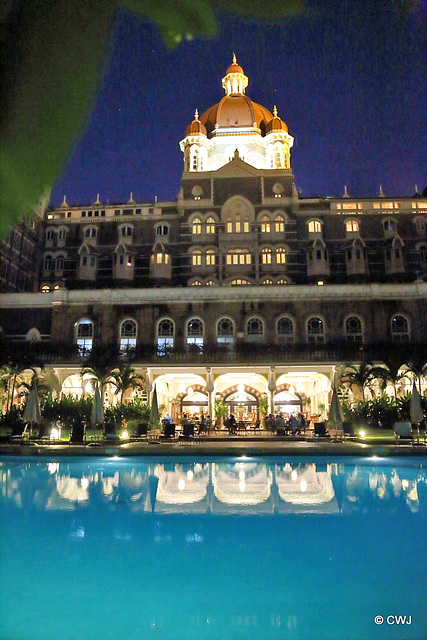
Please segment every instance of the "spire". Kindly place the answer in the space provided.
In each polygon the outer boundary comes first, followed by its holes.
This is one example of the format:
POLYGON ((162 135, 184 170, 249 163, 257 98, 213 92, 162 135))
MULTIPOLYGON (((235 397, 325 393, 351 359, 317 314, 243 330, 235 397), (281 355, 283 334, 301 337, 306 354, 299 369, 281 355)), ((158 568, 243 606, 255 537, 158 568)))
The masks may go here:
POLYGON ((345 185, 344 188, 344 193, 342 197, 344 198, 348 198, 350 197, 347 190, 347 185, 345 185))
POLYGON ((382 197, 381 198, 385 197, 382 189, 382 185, 381 186, 380 184, 379 191, 378 197, 382 197))
POLYGON ((298 199, 298 192, 295 183, 293 183, 292 186, 292 197, 298 199))
POLYGON ((92 204, 96 205, 100 205, 101 203, 99 197, 100 194, 98 192, 97 195, 95 202, 92 204))
POLYGON ((61 207, 63 207, 68 208, 69 206, 66 200, 66 196, 64 193, 62 204, 61 202, 61 207))
POLYGON ((278 106, 274 105, 273 110, 273 115, 274 117, 278 117, 277 107, 278 106))
POLYGON ((194 115, 194 119, 195 121, 199 121, 199 115, 198 110, 196 107, 194 115))
POLYGON ((237 59, 235 53, 233 53, 233 57, 232 62, 233 64, 237 64, 237 59))
POLYGON ((133 198, 133 194, 131 191, 130 196, 130 198, 127 203, 128 204, 136 204, 133 198))

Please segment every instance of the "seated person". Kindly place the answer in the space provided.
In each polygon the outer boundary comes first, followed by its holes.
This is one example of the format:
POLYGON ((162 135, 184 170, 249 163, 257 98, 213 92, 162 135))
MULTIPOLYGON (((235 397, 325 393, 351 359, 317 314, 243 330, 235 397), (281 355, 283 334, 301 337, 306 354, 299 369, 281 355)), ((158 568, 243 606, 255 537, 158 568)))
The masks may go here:
POLYGON ((300 432, 300 426, 298 421, 296 417, 292 414, 289 420, 289 426, 292 433, 292 435, 299 434, 300 432))

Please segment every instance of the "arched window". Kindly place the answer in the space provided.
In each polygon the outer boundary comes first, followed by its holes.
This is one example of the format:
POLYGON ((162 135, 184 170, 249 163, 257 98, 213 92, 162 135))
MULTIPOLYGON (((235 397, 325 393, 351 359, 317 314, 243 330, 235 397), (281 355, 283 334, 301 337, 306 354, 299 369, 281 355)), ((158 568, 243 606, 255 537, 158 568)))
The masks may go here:
POLYGON ((235 231, 236 233, 240 233, 241 231, 241 219, 240 214, 237 213, 235 217, 235 231))
POLYGON ((132 236, 133 230, 131 226, 123 226, 125 227, 121 227, 121 235, 123 238, 132 236))
POLYGON ((209 266, 214 266, 216 263, 216 255, 214 250, 207 250, 206 253, 206 265, 209 266))
POLYGON ((285 229, 285 227, 284 218, 280 215, 279 215, 275 217, 274 228, 276 233, 283 233, 285 229))
POLYGON ((217 286, 217 283, 213 280, 208 280, 205 282, 205 286, 217 286))
POLYGON ((277 248, 275 253, 276 257, 276 264, 285 264, 286 262, 286 249, 282 247, 278 247, 280 248, 277 248))
POLYGON ((156 227, 155 232, 156 236, 164 236, 168 235, 169 231, 169 227, 168 226, 164 224, 161 224, 156 227))
POLYGON ((87 238, 96 238, 97 236, 97 230, 94 228, 88 228, 85 230, 84 237, 87 238))
POLYGON ((190 286, 202 286, 202 282, 199 280, 194 280, 192 281, 190 286))
POLYGON ((231 217, 227 217, 226 224, 226 229, 227 233, 231 233, 233 232, 233 228, 232 219, 231 217))
POLYGON ((121 322, 120 327, 120 351, 127 351, 136 348, 137 330, 137 324, 135 320, 131 319, 126 319, 121 322))
POLYGON ((420 252, 420 259, 421 263, 426 264, 427 262, 427 246, 421 246, 419 250, 420 252))
POLYGON ((52 256, 48 255, 47 254, 44 258, 43 265, 43 270, 51 270, 53 266, 53 263, 52 256))
POLYGON ((284 285, 288 284, 287 280, 282 278, 278 280, 277 281, 277 285, 284 285))
POLYGON ((356 316, 349 316, 345 321, 345 337, 347 342, 363 343, 363 334, 362 323, 360 318, 356 316))
POLYGON ((173 349, 174 343, 174 322, 170 319, 166 318, 161 320, 160 320, 157 326, 157 354, 161 356, 165 355, 169 350, 173 349))
POLYGON ((55 269, 56 271, 63 270, 64 268, 64 256, 57 256, 55 262, 55 269))
POLYGON ((192 255, 192 265, 195 266, 201 266, 202 262, 202 253, 201 251, 196 249, 197 250, 193 250, 192 255))
POLYGON ((271 264, 272 262, 272 250, 269 248, 263 248, 261 251, 261 260, 262 264, 271 264))
POLYGON ((76 331, 76 341, 79 351, 79 355, 87 355, 92 349, 93 343, 93 339, 94 327, 93 322, 87 319, 83 319, 76 323, 75 327, 76 331))
POLYGON ((244 285, 246 286, 251 284, 248 280, 239 278, 235 279, 233 279, 229 284, 232 286, 239 286, 244 285))
POLYGON ((309 318, 307 322, 307 338, 309 344, 322 344, 325 342, 324 329, 324 324, 322 319, 318 317, 314 316, 309 318))
POLYGON ((269 278, 267 278, 263 280, 261 284, 264 285, 273 285, 273 281, 269 278))
POLYGON ((321 233, 322 229, 322 225, 320 221, 316 220, 312 220, 308 222, 308 232, 311 233, 321 233))
POLYGON ((203 347, 204 327, 202 320, 198 318, 192 318, 187 322, 187 326, 186 330, 187 334, 187 345, 195 345, 201 348, 203 347))
POLYGON ((230 318, 226 317, 222 317, 216 322, 217 342, 218 344, 222 344, 227 346, 231 349, 234 344, 234 322, 230 318))
POLYGON ((41 292, 44 293, 48 293, 50 292, 50 288, 49 285, 43 285, 41 288, 41 292))
POLYGON ((249 318, 246 324, 246 334, 248 342, 259 342, 263 341, 264 337, 264 323, 261 319, 256 317, 251 317, 253 318, 249 318))
POLYGON ((355 220, 348 220, 346 223, 346 232, 358 232, 359 230, 359 223, 355 220))
POLYGON ((395 220, 391 220, 389 219, 383 221, 383 228, 385 233, 389 234, 393 234, 396 230, 396 224, 395 220))
POLYGON ((404 316, 400 315, 394 315, 391 320, 391 334, 393 342, 409 342, 410 338, 409 322, 404 316))
POLYGON ((202 228, 201 219, 197 217, 193 219, 192 224, 192 233, 193 235, 197 235, 201 234, 202 230, 202 228))
POLYGON ((67 230, 63 228, 59 230, 58 237, 59 240, 66 240, 67 230))
POLYGON ((54 238, 54 230, 52 229, 48 229, 46 232, 46 240, 53 240, 54 238))
POLYGON ((206 222, 206 233, 209 234, 214 234, 215 232, 215 222, 214 218, 210 217, 209 217, 206 222))
POLYGON ((277 322, 277 338, 279 343, 293 344, 294 340, 294 323, 292 319, 288 317, 284 316, 279 318, 277 322))
POLYGON ((270 233, 271 231, 271 222, 268 216, 267 215, 263 215, 261 218, 261 232, 264 233, 270 233))

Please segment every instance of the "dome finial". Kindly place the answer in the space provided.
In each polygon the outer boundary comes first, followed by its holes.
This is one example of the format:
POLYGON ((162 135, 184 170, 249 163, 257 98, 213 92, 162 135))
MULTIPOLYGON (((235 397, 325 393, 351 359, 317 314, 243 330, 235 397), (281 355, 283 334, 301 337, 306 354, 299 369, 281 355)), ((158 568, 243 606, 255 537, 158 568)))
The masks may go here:
POLYGON ((62 204, 61 202, 61 207, 67 207, 69 206, 66 200, 66 196, 64 193, 62 204))
POLYGON ((237 59, 235 53, 233 53, 233 57, 232 62, 233 64, 237 64, 237 59))
POLYGON ((277 107, 278 106, 274 105, 273 110, 273 115, 274 117, 278 117, 277 107))
POLYGON ((195 121, 199 121, 199 115, 198 110, 196 107, 194 115, 194 119, 195 121))
POLYGON ((344 198, 348 198, 350 197, 347 190, 347 185, 345 185, 344 188, 344 193, 342 197, 344 198))
POLYGON ((378 197, 385 197, 382 189, 382 185, 380 185, 379 189, 379 193, 378 197))

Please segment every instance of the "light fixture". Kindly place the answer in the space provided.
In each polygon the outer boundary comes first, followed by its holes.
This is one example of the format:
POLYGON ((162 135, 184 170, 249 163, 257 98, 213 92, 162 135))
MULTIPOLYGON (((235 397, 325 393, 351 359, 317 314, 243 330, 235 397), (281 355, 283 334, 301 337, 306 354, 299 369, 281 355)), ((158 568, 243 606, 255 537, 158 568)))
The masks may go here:
POLYGON ((127 430, 125 429, 121 432, 120 437, 121 439, 125 439, 129 438, 129 435, 127 430))
POLYGON ((187 475, 188 480, 192 480, 194 475, 192 470, 190 470, 192 469, 188 470, 186 475, 187 475))
POLYGON ((324 284, 324 282, 323 281, 319 281, 316 283, 320 286, 323 286, 324 284))
POLYGON ((55 440, 59 440, 60 436, 60 432, 59 429, 55 428, 52 428, 50 434, 50 439, 55 440))
POLYGON ((245 491, 246 485, 245 481, 244 480, 240 480, 239 483, 239 489, 241 492, 245 491))
POLYGON ((366 435, 364 430, 362 430, 359 432, 361 437, 364 438, 365 436, 366 435))

